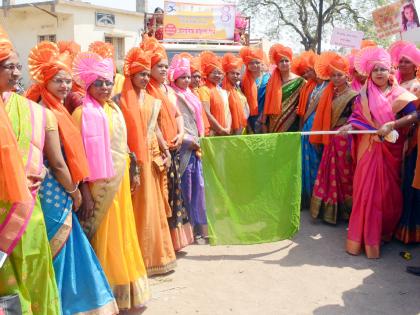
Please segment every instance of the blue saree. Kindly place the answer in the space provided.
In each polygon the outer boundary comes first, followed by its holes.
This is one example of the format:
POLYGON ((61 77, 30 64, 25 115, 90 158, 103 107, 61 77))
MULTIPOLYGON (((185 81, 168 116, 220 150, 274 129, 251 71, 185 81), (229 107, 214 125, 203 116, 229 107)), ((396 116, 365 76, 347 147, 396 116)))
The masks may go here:
POLYGON ((118 309, 110 287, 100 264, 88 240, 81 227, 77 217, 72 210, 73 203, 72 199, 49 171, 41 187, 39 195, 44 216, 53 259, 53 263, 57 284, 61 298, 63 315, 91 313, 107 315, 116 313, 118 309))
MULTIPOLYGON (((317 148, 309 142, 309 136, 302 136, 302 143, 301 141, 302 149, 302 208, 309 208, 312 195, 313 188, 317 175, 322 156, 322 147, 317 148)), ((302 131, 311 131, 313 124, 318 103, 321 95, 328 82, 324 81, 323 83, 317 85, 309 97, 305 116, 305 120, 302 131)))

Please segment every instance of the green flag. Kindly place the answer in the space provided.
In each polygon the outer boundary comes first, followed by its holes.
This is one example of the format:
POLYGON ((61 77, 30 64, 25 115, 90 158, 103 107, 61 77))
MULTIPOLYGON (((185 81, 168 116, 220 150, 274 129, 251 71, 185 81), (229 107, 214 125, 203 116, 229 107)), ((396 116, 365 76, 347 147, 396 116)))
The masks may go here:
POLYGON ((249 244, 271 242, 291 238, 299 230, 300 216, 301 188, 301 137, 299 133, 272 134, 222 137, 209 137, 201 139, 202 157, 205 184, 207 216, 208 220, 210 241, 211 245, 228 244, 249 244))

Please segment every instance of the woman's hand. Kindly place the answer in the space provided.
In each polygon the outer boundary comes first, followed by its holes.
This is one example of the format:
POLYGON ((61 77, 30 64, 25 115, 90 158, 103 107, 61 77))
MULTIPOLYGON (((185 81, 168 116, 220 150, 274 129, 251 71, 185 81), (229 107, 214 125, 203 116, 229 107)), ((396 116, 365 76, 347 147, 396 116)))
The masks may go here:
POLYGON ((351 124, 347 124, 345 125, 344 125, 338 129, 338 134, 343 135, 349 134, 347 133, 352 130, 352 126, 351 124))
POLYGON ((390 121, 392 122, 388 122, 383 125, 377 130, 377 134, 380 136, 384 137, 386 136, 394 129, 395 123, 394 121, 390 121))
POLYGON ((39 190, 41 185, 45 178, 47 173, 47 169, 44 167, 43 167, 41 172, 39 175, 33 174, 29 174, 27 175, 28 187, 31 192, 35 191, 36 193, 39 190))
POLYGON ((181 146, 183 139, 183 135, 181 134, 177 134, 171 141, 171 148, 177 149, 181 146))
POLYGON ((90 189, 87 183, 82 183, 81 185, 82 203, 78 215, 81 219, 81 221, 85 221, 89 219, 89 218, 93 216, 95 204, 93 198, 91 194, 90 189))
POLYGON ((73 210, 77 212, 79 209, 82 203, 82 197, 81 193, 79 189, 77 189, 72 193, 70 195, 73 201, 73 210))
POLYGON ((167 170, 169 170, 172 162, 171 159, 171 155, 169 150, 166 150, 164 154, 164 156, 163 161, 165 165, 167 170))
POLYGON ((139 187, 140 185, 140 174, 134 174, 130 180, 131 191, 132 195, 139 187))

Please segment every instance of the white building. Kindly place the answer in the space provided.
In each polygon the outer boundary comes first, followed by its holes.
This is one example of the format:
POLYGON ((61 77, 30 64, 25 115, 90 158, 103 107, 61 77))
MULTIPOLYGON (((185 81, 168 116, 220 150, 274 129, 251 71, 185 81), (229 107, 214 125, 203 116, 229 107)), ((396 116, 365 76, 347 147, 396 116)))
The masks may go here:
POLYGON ((30 49, 39 42, 45 40, 55 41, 66 40, 73 40, 80 44, 83 51, 87 50, 90 43, 94 41, 102 41, 111 42, 115 48, 115 55, 117 66, 121 66, 126 52, 131 48, 139 44, 144 26, 144 15, 145 1, 137 1, 137 12, 93 5, 82 1, 61 0, 23 3, 16 1, 3 1, 2 9, 3 13, 0 18, 0 22, 11 38, 20 56, 20 61, 24 67, 23 74, 24 85, 28 85, 27 59, 30 49))

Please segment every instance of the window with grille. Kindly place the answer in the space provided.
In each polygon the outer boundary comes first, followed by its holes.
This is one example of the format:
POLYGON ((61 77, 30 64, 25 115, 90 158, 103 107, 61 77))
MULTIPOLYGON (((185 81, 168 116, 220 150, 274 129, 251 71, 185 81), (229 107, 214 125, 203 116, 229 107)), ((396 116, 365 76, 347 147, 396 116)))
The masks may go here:
POLYGON ((114 46, 115 55, 115 59, 118 60, 124 60, 125 52, 125 41, 123 37, 119 37, 105 36, 105 42, 110 43, 114 46))
POLYGON ((44 41, 56 42, 56 35, 54 34, 50 34, 48 35, 38 35, 38 43, 44 41))

